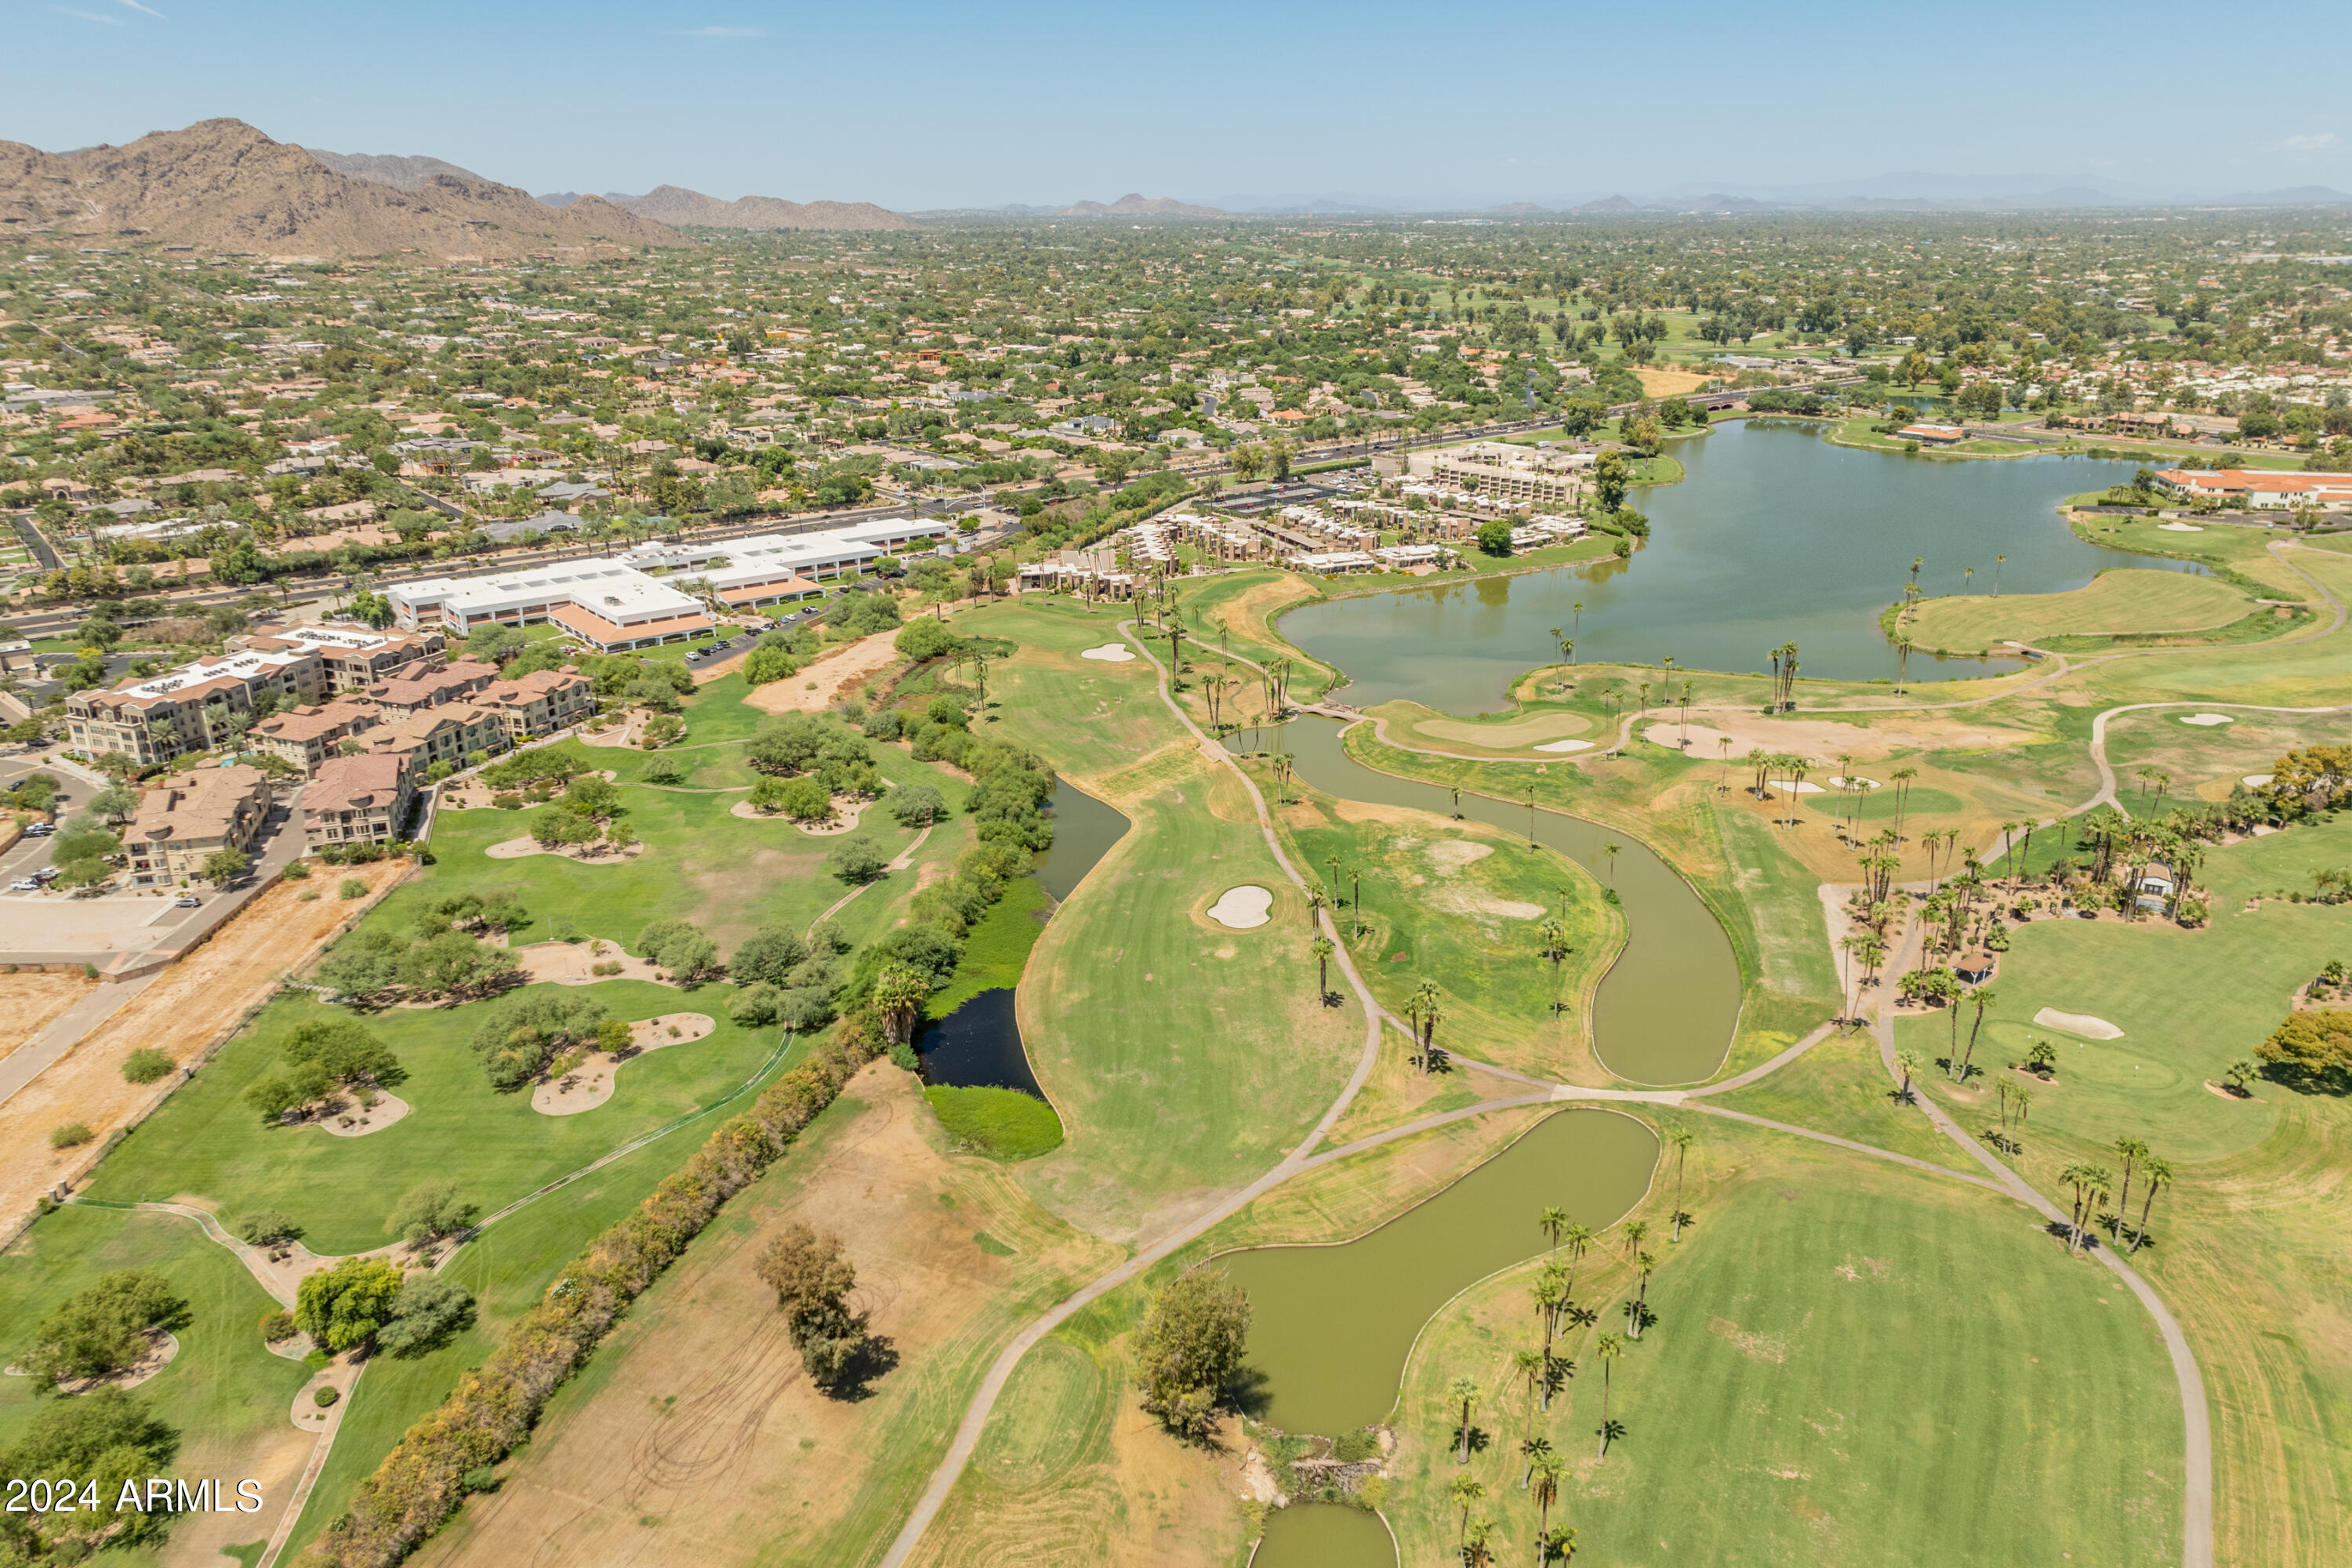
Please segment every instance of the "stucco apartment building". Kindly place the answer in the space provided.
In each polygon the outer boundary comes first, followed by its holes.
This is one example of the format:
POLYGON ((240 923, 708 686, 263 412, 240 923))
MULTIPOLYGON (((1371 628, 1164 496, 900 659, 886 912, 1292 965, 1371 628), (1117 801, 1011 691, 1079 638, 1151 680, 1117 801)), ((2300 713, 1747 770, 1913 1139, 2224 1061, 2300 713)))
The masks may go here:
POLYGON ((405 666, 395 678, 323 704, 300 704, 253 724, 246 742, 311 773, 345 750, 408 756, 420 773, 438 761, 458 765, 474 751, 495 752, 580 721, 595 710, 592 684, 574 671, 542 671, 504 682, 490 665, 460 661, 405 666))
POLYGON ((324 762, 300 798, 306 852, 352 843, 387 844, 401 837, 415 801, 415 768, 404 753, 333 757, 324 762))
POLYGON ((259 769, 243 765, 199 770, 166 778, 142 795, 137 814, 122 837, 134 885, 167 885, 201 879, 204 860, 221 849, 247 850, 267 816, 269 798, 268 780, 259 769))
POLYGON ((1458 447, 1408 453, 1403 459, 1404 471, 1413 478, 1452 482, 1479 494, 1503 500, 1569 507, 1576 505, 1582 490, 1582 477, 1598 460, 1593 454, 1558 449, 1544 449, 1507 443, 1479 441, 1458 447))
POLYGON ((231 738, 237 719, 249 719, 265 698, 301 707, 383 679, 405 665, 440 654, 446 643, 438 630, 380 633, 362 626, 311 626, 262 637, 250 637, 221 655, 203 658, 161 675, 112 689, 75 693, 66 700, 69 742, 89 754, 120 753, 145 765, 217 747, 231 738))

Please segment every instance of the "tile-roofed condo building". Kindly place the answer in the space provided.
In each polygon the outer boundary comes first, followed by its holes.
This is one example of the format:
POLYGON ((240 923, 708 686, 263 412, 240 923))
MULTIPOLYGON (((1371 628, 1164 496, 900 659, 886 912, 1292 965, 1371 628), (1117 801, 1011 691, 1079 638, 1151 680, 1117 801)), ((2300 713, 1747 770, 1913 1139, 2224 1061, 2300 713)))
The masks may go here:
POLYGON ((66 700, 70 744, 89 754, 120 753, 143 765, 220 746, 235 733, 234 719, 250 719, 264 699, 300 707, 380 679, 404 665, 436 654, 446 643, 438 632, 374 632, 362 626, 307 626, 244 641, 247 645, 120 688, 75 693, 66 700))
POLYGON ((415 765, 405 754, 337 756, 323 763, 300 797, 306 852, 349 843, 390 843, 402 836, 415 798, 415 765))
POLYGON ((137 814, 122 836, 133 884, 162 885, 198 879, 204 860, 219 849, 246 849, 268 816, 269 791, 267 778, 259 769, 240 765, 201 770, 163 779, 142 795, 137 814))

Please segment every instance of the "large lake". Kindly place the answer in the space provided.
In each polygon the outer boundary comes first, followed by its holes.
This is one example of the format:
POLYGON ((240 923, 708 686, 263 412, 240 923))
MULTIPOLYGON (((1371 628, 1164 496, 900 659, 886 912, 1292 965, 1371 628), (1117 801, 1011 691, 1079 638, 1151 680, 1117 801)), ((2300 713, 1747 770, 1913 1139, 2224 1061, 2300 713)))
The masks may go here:
MULTIPOLYGON (((1632 559, 1306 605, 1281 620, 1285 637, 1350 678, 1339 697, 1360 707, 1402 698, 1464 715, 1505 707, 1514 677, 1559 658, 1549 628, 1572 626, 1581 600, 1579 662, 1619 661, 1739 672, 1765 672, 1770 647, 1796 640, 1803 676, 1853 679, 1894 678, 1897 654, 1877 627, 1878 613, 1902 597, 1914 557, 1925 557, 1919 583, 1929 596, 1992 590, 1998 554, 2000 592, 2042 593, 2082 587, 2100 570, 2126 564, 2183 570, 2182 563, 2100 548, 2079 541, 2053 510, 2064 497, 2128 480, 2137 464, 2054 456, 1972 461, 1877 453, 1832 446, 1809 426, 1739 421, 1671 447, 1688 472, 1683 483, 1636 492, 1635 503, 1652 517, 1651 542, 1632 559)), ((2000 664, 1912 657, 1913 680, 1951 679, 2011 667, 2000 664)))

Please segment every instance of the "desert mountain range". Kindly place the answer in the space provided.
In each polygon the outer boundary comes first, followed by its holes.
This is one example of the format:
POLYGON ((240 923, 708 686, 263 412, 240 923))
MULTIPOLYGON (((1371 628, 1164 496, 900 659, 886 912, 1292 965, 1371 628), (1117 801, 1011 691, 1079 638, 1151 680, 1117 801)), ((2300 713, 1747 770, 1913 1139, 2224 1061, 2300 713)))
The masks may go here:
POLYGON ((339 173, 300 146, 278 142, 236 119, 215 119, 179 131, 152 132, 129 144, 53 154, 20 143, 0 142, 0 233, 135 238, 261 254, 335 256, 420 253, 436 257, 506 257, 558 247, 593 248, 692 243, 668 227, 592 197, 562 210, 546 208, 522 190, 457 173, 415 171, 416 183, 408 188, 339 173))
POLYGON ((1185 204, 1168 197, 1146 198, 1138 193, 1130 193, 1108 205, 1085 199, 1059 210, 1058 216, 1143 216, 1192 217, 1218 217, 1234 216, 1215 207, 1185 204))
POLYGON ((692 244, 672 223, 751 230, 909 228, 911 221, 868 203, 796 203, 755 195, 730 203, 671 185, 619 203, 593 194, 544 200, 434 157, 340 153, 278 142, 242 121, 226 117, 142 137, 131 143, 53 154, 22 143, 0 142, 0 237, 44 236, 188 245, 216 250, 329 257, 417 253, 437 258, 512 257, 557 248, 607 248, 692 244))

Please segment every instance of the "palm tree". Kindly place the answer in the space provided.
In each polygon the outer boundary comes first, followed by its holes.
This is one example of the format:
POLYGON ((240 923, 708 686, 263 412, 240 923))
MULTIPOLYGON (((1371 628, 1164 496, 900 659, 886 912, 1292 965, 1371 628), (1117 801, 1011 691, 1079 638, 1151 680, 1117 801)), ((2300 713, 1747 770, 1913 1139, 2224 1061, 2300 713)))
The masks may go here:
MULTIPOLYGON (((1534 1435, 1532 1429, 1539 1394, 1546 1374, 1546 1359, 1539 1352, 1522 1349, 1513 1353, 1513 1369, 1525 1385, 1527 1393, 1527 1415, 1519 1447, 1530 1465, 1538 1449, 1549 1452, 1549 1440, 1534 1435)), ((1528 1483, 1524 1470, 1520 1486, 1523 1490, 1528 1483)))
POLYGON ((1462 1559, 1465 1568, 1489 1568, 1494 1560, 1491 1543, 1498 1527, 1492 1519, 1482 1519, 1469 1526, 1462 1545, 1462 1559))
POLYGON ((1628 1251, 1629 1259, 1638 1254, 1642 1243, 1647 1237, 1649 1230, 1647 1223, 1642 1220, 1632 1220, 1625 1225, 1622 1232, 1628 1251))
POLYGON ((1636 1341, 1640 1339, 1646 1298, 1646 1284, 1656 1265, 1655 1257, 1646 1252, 1639 1252, 1633 1259, 1637 1279, 1637 1295, 1628 1305, 1628 1316, 1630 1323, 1630 1338, 1636 1341))
POLYGON ((1894 770, 1889 775, 1890 782, 1896 789, 1893 829, 1897 846, 1902 842, 1902 826, 1911 784, 1917 776, 1917 770, 1912 766, 1894 770))
POLYGON ((1672 1239, 1678 1244, 1680 1231, 1687 1216, 1683 1210, 1684 1175, 1688 1148, 1696 1142, 1695 1134, 1686 1128, 1677 1127, 1665 1131, 1663 1141, 1675 1151, 1676 1161, 1676 1183, 1672 1239))
POLYGON ((2059 1173, 2058 1181, 2074 1188, 2069 1244, 2070 1255, 2079 1250, 2088 1238, 2085 1229, 2086 1217, 2095 1217, 2097 1201, 2111 1184, 2111 1176, 2105 1170, 2087 1163, 2078 1162, 2068 1165, 2059 1173))
POLYGON ((1602 849, 1609 887, 1613 888, 1613 869, 1614 860, 1622 847, 1612 841, 1603 844, 1602 849))
POLYGON ((1441 1016, 1440 994, 1433 983, 1423 980, 1411 997, 1412 1011, 1408 1015, 1416 1018, 1420 1030, 1420 1064, 1424 1072, 1430 1068, 1433 1045, 1433 1031, 1441 1016))
POLYGON ((1603 1389, 1598 1459, 1605 1461, 1611 1429, 1609 1412, 1611 1386, 1611 1370, 1613 1361, 1624 1353, 1625 1346, 1623 1340, 1614 1332, 1604 1331, 1597 1337, 1593 1351, 1594 1355, 1601 1360, 1603 1371, 1603 1389))
POLYGON ((1596 1237, 1591 1228, 1580 1223, 1573 1223, 1564 1228, 1561 1238, 1567 1243, 1570 1250, 1570 1266, 1566 1279, 1567 1293, 1572 1297, 1574 1267, 1596 1237))
POLYGON ((1564 1563, 1571 1562, 1578 1544, 1578 1531, 1573 1527, 1564 1525, 1551 1528, 1543 1534, 1538 1546, 1539 1563, 1556 1560, 1564 1563))
POLYGON ((1540 1542, 1549 1531, 1549 1510, 1557 1503, 1563 1468, 1557 1457, 1547 1454, 1531 1468, 1531 1496, 1539 1510, 1538 1563, 1545 1553, 1540 1542))
MULTIPOLYGON (((1997 1000, 1997 994, 1990 986, 1979 986, 1972 994, 1975 1011, 1967 1047, 1960 1059, 1958 1068, 1958 1081, 1966 1085, 1974 1050, 1986 1008, 1997 1000)), ((1955 1011, 1957 1024, 1957 1005, 1955 1011)))
POLYGON ((2127 1213, 2130 1190, 2136 1163, 2146 1159, 2149 1152, 2148 1145, 2138 1138, 2126 1135, 2116 1138, 2110 1147, 2123 1160, 2123 1174, 2117 1198, 2118 1212, 2117 1220, 2119 1230, 2127 1213))
POLYGON ((1318 935, 1312 944, 1311 950, 1318 963, 1318 995, 1319 1004, 1328 1005, 1329 991, 1328 984, 1328 963, 1336 947, 1329 939, 1318 935))
POLYGON ((931 989, 929 979, 908 968, 895 966, 886 970, 876 979, 871 994, 874 1005, 882 1017, 890 1045, 907 1044, 911 1038, 914 1024, 931 989))
POLYGON ((1471 1506, 1486 1497, 1486 1487, 1475 1477, 1465 1473, 1454 1477, 1448 1488, 1452 1501, 1462 1510, 1457 1534, 1457 1544, 1466 1536, 1471 1506))
POLYGON ((2140 1172, 2144 1185, 2143 1209, 2138 1223, 2134 1226, 2133 1240, 2126 1253, 2136 1253, 2144 1241, 2149 1211, 2158 1190, 2172 1184, 2175 1178, 2173 1170, 2163 1158, 2151 1153, 2141 1157, 2140 1172))
POLYGON ((1541 1356, 1547 1370, 1541 1408, 1548 1410, 1550 1393, 1549 1371, 1551 1361, 1551 1347, 1560 1309, 1568 1299, 1563 1281, 1548 1269, 1530 1289, 1530 1296, 1539 1316, 1543 1335, 1541 1356))
POLYGON ((1996 570, 1993 587, 1992 597, 1998 598, 2000 592, 2000 570, 2006 560, 2005 554, 1996 554, 1996 570))
MULTIPOLYGON (((1563 638, 1563 628, 1555 626, 1549 628, 1549 635, 1554 643, 1560 647, 1563 661, 1567 659, 1571 644, 1563 638)), ((1563 682, 1556 680, 1553 686, 1555 692, 1562 689, 1563 682)))
POLYGON ((1912 1051, 1906 1049, 1896 1052, 1895 1062, 1901 1075, 1901 1082, 1898 1091, 1898 1099, 1908 1104, 1913 1100, 1912 1084, 1913 1077, 1920 1064, 1917 1056, 1912 1051))
POLYGON ((1324 896, 1321 889, 1310 888, 1307 892, 1307 905, 1309 915, 1310 931, 1318 926, 1318 915, 1324 903, 1324 896))
POLYGON ((1565 941, 1566 928, 1559 919, 1548 918, 1539 925, 1538 931, 1541 942, 1539 955, 1550 962, 1552 973, 1552 994, 1549 1010, 1555 1017, 1564 1009, 1561 995, 1562 971, 1561 966, 1568 949, 1565 941))
POLYGON ((1562 1233, 1571 1222, 1570 1215, 1562 1208, 1556 1206, 1546 1206, 1540 1211, 1538 1226, 1549 1236, 1552 1252, 1556 1255, 1562 1233))
POLYGON ((1461 1419, 1456 1465, 1467 1465, 1469 1458, 1472 1412, 1481 1392, 1475 1381, 1462 1375, 1453 1380, 1448 1388, 1449 1401, 1461 1408, 1461 1419))

